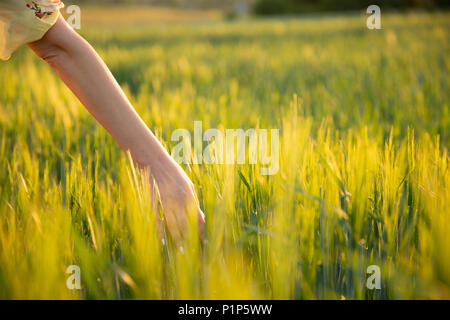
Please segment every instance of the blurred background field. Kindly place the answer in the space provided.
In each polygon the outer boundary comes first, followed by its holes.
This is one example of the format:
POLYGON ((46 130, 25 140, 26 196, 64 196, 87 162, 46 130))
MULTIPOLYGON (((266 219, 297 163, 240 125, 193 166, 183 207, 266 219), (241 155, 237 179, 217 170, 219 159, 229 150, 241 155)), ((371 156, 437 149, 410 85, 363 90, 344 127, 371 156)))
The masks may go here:
MULTIPOLYGON (((188 10, 180 8, 131 5, 115 5, 107 8, 96 5, 83 7, 88 10, 82 10, 82 22, 90 26, 103 24, 109 27, 153 23, 168 23, 196 21, 205 21, 218 20, 224 17, 224 11, 217 9, 192 9, 188 10)), ((65 14, 66 17, 71 14, 65 14)))
POLYGON ((44 63, 23 47, 6 63, 0 64, 0 280, 0 298, 165 299, 253 298, 282 299, 349 299, 450 298, 450 178, 448 149, 450 141, 449 73, 450 60, 449 41, 450 13, 443 11, 382 13, 382 30, 367 30, 366 15, 355 12, 260 18, 249 15, 230 17, 226 8, 172 8, 116 5, 82 6, 82 27, 79 32, 98 50, 146 122, 171 150, 170 134, 179 127, 193 131, 193 120, 202 120, 204 128, 280 128, 280 172, 268 177, 259 175, 259 165, 194 165, 184 166, 198 190, 201 206, 207 216, 206 244, 200 248, 194 234, 187 241, 183 251, 161 244, 155 233, 154 216, 149 207, 148 190, 116 145, 44 63), (81 266, 82 291, 67 290, 65 269, 72 264, 81 266), (374 264, 381 267, 382 290, 368 290, 365 285, 367 267, 374 264))

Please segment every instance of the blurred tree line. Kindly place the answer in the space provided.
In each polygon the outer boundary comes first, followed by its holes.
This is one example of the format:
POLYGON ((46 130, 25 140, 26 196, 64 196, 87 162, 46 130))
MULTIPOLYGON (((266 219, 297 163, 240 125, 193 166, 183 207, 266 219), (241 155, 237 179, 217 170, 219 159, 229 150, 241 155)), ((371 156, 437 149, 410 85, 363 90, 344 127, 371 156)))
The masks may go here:
POLYGON ((185 8, 211 8, 228 9, 232 8, 241 3, 253 4, 257 0, 77 0, 68 0, 64 2, 74 3, 79 2, 79 3, 98 4, 144 4, 166 6, 178 7, 185 8))
POLYGON ((383 9, 398 9, 421 8, 429 9, 447 7, 450 1, 446 0, 67 0, 64 2, 72 4, 78 3, 101 4, 144 4, 179 7, 184 8, 216 8, 228 10, 233 10, 240 5, 245 4, 253 8, 253 12, 257 14, 292 14, 306 12, 333 11, 358 10, 362 10, 372 4, 378 5, 383 9))
POLYGON ((258 14, 284 14, 308 12, 329 11, 362 10, 370 5, 375 4, 379 6, 383 9, 402 9, 419 8, 430 9, 448 6, 449 0, 364 0, 342 0, 338 1, 334 0, 257 0, 253 8, 254 12, 258 14))

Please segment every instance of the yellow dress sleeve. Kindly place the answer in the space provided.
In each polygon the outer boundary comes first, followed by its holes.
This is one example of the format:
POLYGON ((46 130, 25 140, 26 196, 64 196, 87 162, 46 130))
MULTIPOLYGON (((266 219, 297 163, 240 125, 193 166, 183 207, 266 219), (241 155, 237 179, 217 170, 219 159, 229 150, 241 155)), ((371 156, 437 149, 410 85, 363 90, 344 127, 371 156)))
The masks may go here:
POLYGON ((24 44, 41 39, 50 28, 57 20, 59 13, 59 9, 65 5, 59 0, 35 0, 31 1, 25 0, 0 0, 0 59, 5 60, 9 59, 12 53, 24 44))

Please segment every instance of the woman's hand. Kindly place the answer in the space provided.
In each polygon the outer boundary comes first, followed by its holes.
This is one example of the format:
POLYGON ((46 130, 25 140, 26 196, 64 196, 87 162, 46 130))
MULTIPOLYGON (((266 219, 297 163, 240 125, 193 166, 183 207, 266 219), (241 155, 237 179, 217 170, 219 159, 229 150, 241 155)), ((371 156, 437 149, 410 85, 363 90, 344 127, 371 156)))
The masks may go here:
MULTIPOLYGON (((201 239, 203 239, 205 221, 205 217, 199 206, 198 198, 197 198, 194 185, 180 166, 163 150, 158 150, 156 153, 162 152, 162 156, 158 157, 153 156, 148 165, 138 161, 139 167, 150 170, 150 182, 153 188, 156 185, 158 194, 155 193, 151 196, 155 203, 155 207, 162 206, 164 217, 164 222, 168 229, 172 239, 177 245, 181 245, 182 241, 189 231, 189 215, 194 215, 198 228, 198 232, 201 239), (157 202, 160 198, 160 204, 157 202)), ((160 233, 162 231, 159 218, 158 220, 160 233)))

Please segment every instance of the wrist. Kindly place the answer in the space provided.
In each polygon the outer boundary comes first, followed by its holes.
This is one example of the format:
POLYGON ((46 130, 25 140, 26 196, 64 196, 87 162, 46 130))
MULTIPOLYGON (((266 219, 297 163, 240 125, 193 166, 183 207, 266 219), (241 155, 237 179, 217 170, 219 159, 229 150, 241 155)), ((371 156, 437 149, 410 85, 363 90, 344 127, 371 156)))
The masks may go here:
POLYGON ((129 150, 133 159, 140 167, 156 167, 160 165, 165 162, 170 161, 171 157, 167 151, 153 134, 149 133, 151 134, 145 139, 141 139, 142 143, 138 144, 132 149, 129 150))

